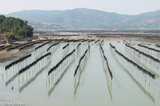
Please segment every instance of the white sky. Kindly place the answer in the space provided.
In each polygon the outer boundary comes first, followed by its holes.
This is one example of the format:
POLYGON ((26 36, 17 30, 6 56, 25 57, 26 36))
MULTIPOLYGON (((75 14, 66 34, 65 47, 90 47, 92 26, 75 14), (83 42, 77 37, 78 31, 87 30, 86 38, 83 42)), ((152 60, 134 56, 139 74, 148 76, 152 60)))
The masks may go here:
POLYGON ((125 14, 138 14, 151 11, 160 10, 160 0, 0 0, 0 14, 5 14, 18 11, 25 10, 61 10, 77 8, 85 8, 102 10, 108 12, 115 12, 125 14))

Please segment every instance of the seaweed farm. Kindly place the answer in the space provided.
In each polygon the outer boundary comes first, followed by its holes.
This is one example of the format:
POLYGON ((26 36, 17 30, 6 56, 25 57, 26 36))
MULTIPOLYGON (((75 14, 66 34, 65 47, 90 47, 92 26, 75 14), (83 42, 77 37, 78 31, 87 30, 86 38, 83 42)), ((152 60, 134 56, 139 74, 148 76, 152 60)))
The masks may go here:
POLYGON ((160 106, 160 49, 159 44, 139 41, 125 40, 116 40, 112 41, 87 39, 72 40, 62 39, 56 40, 47 40, 36 42, 29 43, 22 45, 2 47, 2 49, 7 49, 6 56, 12 53, 15 54, 12 58, 7 58, 0 62, 0 102, 15 102, 20 103, 26 106, 97 106, 160 106))

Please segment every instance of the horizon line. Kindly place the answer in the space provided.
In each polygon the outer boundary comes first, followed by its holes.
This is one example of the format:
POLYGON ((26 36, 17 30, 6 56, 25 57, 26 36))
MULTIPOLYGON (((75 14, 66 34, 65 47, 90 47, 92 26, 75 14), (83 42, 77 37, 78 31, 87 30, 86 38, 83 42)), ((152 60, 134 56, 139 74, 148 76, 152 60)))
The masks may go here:
POLYGON ((147 13, 153 12, 160 11, 160 9, 148 11, 135 14, 128 14, 116 12, 111 11, 107 11, 99 9, 83 8, 73 8, 71 9, 56 9, 58 10, 54 9, 27 9, 21 10, 10 12, 3 14, 0 13, 0 15, 8 15, 14 13, 25 11, 64 11, 78 9, 84 9, 95 10, 102 11, 108 13, 112 13, 124 15, 129 15, 134 16, 147 13))

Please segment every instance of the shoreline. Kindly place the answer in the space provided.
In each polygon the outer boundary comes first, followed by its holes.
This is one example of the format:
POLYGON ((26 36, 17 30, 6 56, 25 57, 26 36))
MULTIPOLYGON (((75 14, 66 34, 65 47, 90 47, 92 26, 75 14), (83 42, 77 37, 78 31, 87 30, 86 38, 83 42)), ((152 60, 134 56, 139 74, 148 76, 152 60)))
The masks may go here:
MULTIPOLYGON (((155 43, 153 44, 160 43, 160 40, 158 39, 151 39, 139 37, 130 37, 114 36, 99 36, 83 35, 77 35, 79 36, 71 35, 65 35, 67 36, 63 35, 65 36, 59 35, 47 35, 49 36, 43 35, 42 35, 38 36, 38 37, 31 40, 24 39, 23 41, 17 41, 12 44, 7 43, 2 45, 2 43, 0 46, 2 46, 6 47, 5 49, 0 50, 0 60, 4 58, 8 58, 7 53, 8 55, 8 53, 12 55, 13 54, 14 54, 14 52, 12 53, 12 49, 11 52, 9 52, 11 51, 7 49, 12 48, 13 48, 13 50, 17 50, 18 49, 17 53, 18 51, 19 53, 19 48, 25 45, 28 45, 30 43, 34 43, 42 41, 43 43, 43 41, 58 40, 62 40, 60 41, 67 40, 84 40, 88 41, 86 40, 90 41, 88 40, 99 41, 97 40, 102 41, 119 41, 119 40, 123 41, 127 40, 138 41, 150 43, 155 43), (10 45, 11 45, 11 47, 7 47, 6 46, 10 45), (18 47, 17 45, 18 45, 19 45, 18 47), (16 49, 16 45, 17 47, 16 49)), ((29 46, 31 47, 34 45, 29 46)))

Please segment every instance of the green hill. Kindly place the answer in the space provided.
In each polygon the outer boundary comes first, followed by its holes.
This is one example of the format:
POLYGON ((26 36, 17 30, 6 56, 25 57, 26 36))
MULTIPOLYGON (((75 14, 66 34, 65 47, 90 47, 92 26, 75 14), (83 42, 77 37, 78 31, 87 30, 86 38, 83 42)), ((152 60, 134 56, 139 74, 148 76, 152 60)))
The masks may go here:
POLYGON ((28 25, 28 22, 23 20, 19 18, 9 17, 5 17, 4 15, 0 15, 0 33, 4 33, 5 37, 10 41, 11 40, 20 40, 22 38, 28 37, 32 37, 33 33, 33 29, 32 27, 28 25))
POLYGON ((78 8, 78 9, 67 10, 61 11, 52 11, 34 10, 22 11, 9 14, 6 16, 12 16, 24 19, 24 20, 28 20, 31 25, 34 25, 35 29, 49 29, 47 28, 54 29, 160 29, 160 11, 150 12, 137 15, 126 15, 108 12, 107 12, 96 10, 82 8, 78 8), (42 25, 46 25, 45 27, 42 25))

